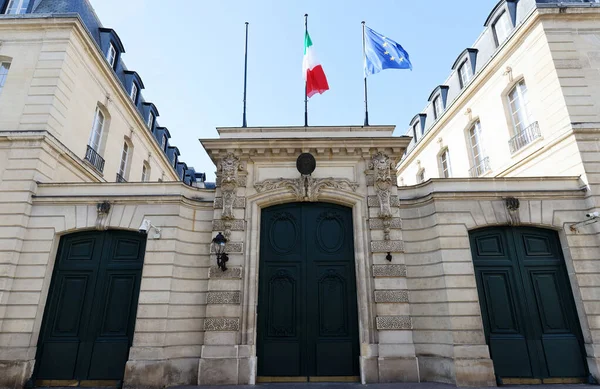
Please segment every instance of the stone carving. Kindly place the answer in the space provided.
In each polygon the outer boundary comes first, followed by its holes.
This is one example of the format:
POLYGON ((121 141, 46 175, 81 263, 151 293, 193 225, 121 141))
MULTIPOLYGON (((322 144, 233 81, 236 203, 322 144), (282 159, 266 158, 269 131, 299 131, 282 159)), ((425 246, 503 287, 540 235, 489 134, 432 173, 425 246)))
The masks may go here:
MULTIPOLYGON (((246 203, 246 199, 243 197, 236 197, 233 206, 234 209, 241 209, 245 208, 246 203)), ((223 208, 223 198, 221 197, 216 197, 214 201, 214 208, 217 209, 223 208)))
POLYGON ((520 203, 518 199, 513 197, 505 198, 505 203, 508 214, 508 219, 509 225, 514 226, 518 226, 521 222, 519 213, 520 203))
POLYGON ((204 331, 239 331, 239 318, 206 318, 204 324, 204 331))
POLYGON ((391 205, 391 188, 393 184, 392 176, 392 172, 394 168, 393 163, 388 156, 381 151, 373 156, 369 167, 374 173, 374 186, 379 202, 380 209, 379 216, 382 218, 391 218, 392 214, 391 205))
POLYGON ((412 328, 411 320, 409 316, 378 316, 376 319, 376 326, 377 330, 408 330, 412 328))
POLYGON ((406 277, 407 274, 405 265, 373 265, 372 269, 373 277, 406 277))
MULTIPOLYGON (((232 253, 236 254, 243 253, 243 242, 227 242, 225 245, 225 252, 229 254, 233 254, 232 253)), ((211 254, 215 254, 214 249, 211 244, 211 254)))
POLYGON ((214 291, 212 292, 208 292, 207 297, 207 304, 241 304, 241 293, 238 291, 214 291))
POLYGON ((228 153, 225 157, 220 160, 217 167, 222 195, 223 206, 222 207, 222 214, 221 218, 225 220, 234 220, 233 209, 236 198, 236 191, 239 183, 238 180, 238 172, 242 170, 242 166, 239 159, 232 153, 228 153))
POLYGON ((213 220, 213 231, 223 231, 225 237, 229 242, 231 235, 231 231, 244 231, 245 227, 245 220, 213 220))
MULTIPOLYGON (((368 196, 367 201, 368 206, 371 207, 380 207, 380 202, 378 196, 368 196)), ((398 196, 390 196, 390 205, 391 207, 395 207, 399 206, 399 201, 398 196)))
POLYGON ((358 184, 345 179, 327 178, 314 178, 310 175, 301 175, 301 177, 294 179, 286 179, 282 178, 274 179, 268 179, 255 184, 255 189, 260 193, 282 189, 287 189, 294 193, 298 201, 309 202, 313 202, 318 201, 320 193, 322 189, 335 189, 353 192, 358 188, 358 184))
POLYGON ((371 253, 389 253, 396 252, 394 253, 403 252, 404 249, 403 246, 403 242, 399 240, 386 240, 382 241, 371 241, 371 253))
POLYGON ((408 290, 376 290, 374 294, 375 302, 378 303, 405 303, 409 301, 408 296, 408 290))
POLYGON ((217 266, 209 267, 209 278, 212 279, 218 278, 221 279, 242 279, 242 267, 228 267, 227 270, 223 271, 217 266))
MULTIPOLYGON (((384 229, 384 222, 382 219, 378 218, 373 218, 375 219, 369 219, 369 228, 372 230, 380 230, 384 229)), ((400 218, 390 218, 389 221, 389 228, 396 229, 401 229, 402 227, 402 222, 400 218)))
POLYGON ((97 230, 108 230, 108 222, 109 218, 108 217, 110 213, 111 209, 111 202, 105 201, 101 203, 97 203, 97 217, 96 221, 95 226, 97 230))

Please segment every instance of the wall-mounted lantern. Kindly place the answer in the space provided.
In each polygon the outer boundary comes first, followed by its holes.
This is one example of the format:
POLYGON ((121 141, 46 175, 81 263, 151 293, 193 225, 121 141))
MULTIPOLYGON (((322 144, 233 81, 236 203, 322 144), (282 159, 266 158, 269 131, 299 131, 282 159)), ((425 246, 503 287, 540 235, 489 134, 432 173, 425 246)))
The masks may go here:
POLYGON ((225 251, 227 240, 221 232, 219 232, 212 241, 212 250, 216 255, 217 262, 217 266, 223 271, 227 271, 226 263, 229 259, 227 254, 225 251))

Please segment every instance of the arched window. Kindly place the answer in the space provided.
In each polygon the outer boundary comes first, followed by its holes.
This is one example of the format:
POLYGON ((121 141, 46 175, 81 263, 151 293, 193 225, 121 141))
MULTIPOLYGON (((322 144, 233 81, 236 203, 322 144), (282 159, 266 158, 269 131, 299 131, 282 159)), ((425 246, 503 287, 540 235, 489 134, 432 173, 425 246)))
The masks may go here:
POLYGON ((470 64, 466 61, 464 61, 460 66, 458 70, 459 76, 459 80, 461 89, 465 87, 470 81, 473 76, 472 68, 470 64))
POLYGON ((105 118, 104 114, 101 109, 97 106, 96 110, 93 123, 92 130, 88 145, 95 151, 98 153, 100 150, 104 129, 105 122, 105 118))
POLYGON ((119 168, 117 175, 117 182, 126 182, 126 176, 130 159, 132 149, 130 145, 127 140, 124 140, 123 146, 119 168))
POLYGON ((142 169, 142 175, 141 180, 142 182, 146 182, 150 180, 150 167, 148 162, 146 161, 144 161, 142 169))
POLYGON ((437 96, 434 100, 433 102, 434 112, 434 118, 437 120, 442 114, 444 110, 441 96, 437 96))
POLYGON ((1 93, 5 83, 10 67, 10 62, 1 62, 0 60, 0 93, 1 93))
POLYGON ((438 159, 440 173, 440 177, 443 178, 450 178, 451 176, 450 157, 448 148, 446 148, 439 154, 438 159))
POLYGON ((482 130, 480 122, 478 121, 468 129, 468 138, 472 167, 470 170, 470 176, 477 177, 486 173, 490 170, 489 159, 486 155, 482 141, 482 130))
POLYGON ((508 37, 513 29, 513 25, 508 12, 504 11, 497 17, 492 26, 496 45, 497 46, 501 45, 508 37))

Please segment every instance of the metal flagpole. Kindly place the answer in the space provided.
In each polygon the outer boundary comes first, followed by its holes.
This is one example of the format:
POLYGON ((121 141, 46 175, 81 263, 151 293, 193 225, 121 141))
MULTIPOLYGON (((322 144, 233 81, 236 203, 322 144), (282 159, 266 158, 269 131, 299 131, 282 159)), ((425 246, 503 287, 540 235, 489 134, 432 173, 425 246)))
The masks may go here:
POLYGON ((369 126, 368 103, 367 83, 366 64, 366 46, 365 39, 366 41, 365 34, 365 21, 362 21, 363 39, 363 64, 365 73, 364 74, 364 91, 365 113, 364 126, 369 126))
POLYGON ((247 73, 248 51, 248 27, 249 23, 245 21, 245 54, 244 75, 244 79, 243 102, 243 120, 242 127, 247 127, 246 110, 246 106, 247 84, 247 73))
MULTIPOLYGON (((305 104, 304 125, 306 127, 308 127, 308 103, 307 88, 308 76, 309 75, 305 74, 306 79, 305 84, 305 101, 304 99, 305 104)), ((306 48, 306 35, 308 31, 307 28, 307 22, 308 14, 304 14, 305 20, 305 50, 306 48)))

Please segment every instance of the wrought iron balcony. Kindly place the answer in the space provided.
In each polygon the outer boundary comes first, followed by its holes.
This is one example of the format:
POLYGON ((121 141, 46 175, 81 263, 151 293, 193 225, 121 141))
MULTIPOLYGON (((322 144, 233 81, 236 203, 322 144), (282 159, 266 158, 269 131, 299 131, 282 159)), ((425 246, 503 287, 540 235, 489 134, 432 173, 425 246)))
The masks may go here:
POLYGON ((92 147, 88 145, 86 153, 85 158, 96 170, 102 173, 104 168, 105 161, 92 147))
POLYGON ((123 176, 121 174, 117 173, 116 176, 116 182, 119 183, 125 183, 127 182, 123 176))
POLYGON ((509 141, 509 146, 511 154, 513 154, 522 148, 529 144, 534 140, 542 136, 539 127, 537 120, 527 127, 511 139, 509 141))
POLYGON ((478 177, 492 170, 491 169, 489 162, 489 157, 485 157, 480 163, 469 170, 469 173, 471 177, 478 177))

